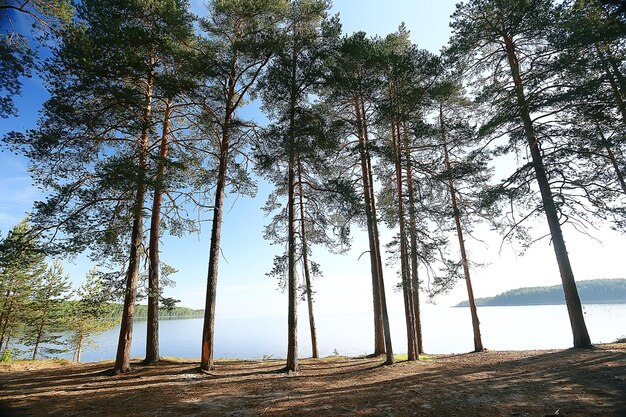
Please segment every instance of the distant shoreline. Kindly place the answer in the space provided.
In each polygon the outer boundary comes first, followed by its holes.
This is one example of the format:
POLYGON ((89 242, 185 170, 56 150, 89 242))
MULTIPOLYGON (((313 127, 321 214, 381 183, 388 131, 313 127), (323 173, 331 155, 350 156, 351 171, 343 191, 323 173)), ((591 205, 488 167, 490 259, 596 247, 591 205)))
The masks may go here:
MULTIPOLYGON (((566 305, 563 301, 562 303, 545 303, 523 304, 489 304, 477 305, 477 307, 522 307, 543 306, 562 305, 566 305)), ((606 301, 586 302, 582 301, 581 303, 583 306, 590 305, 626 305, 626 300, 620 300, 618 301, 606 301)), ((465 300, 464 302, 451 306, 451 308, 468 308, 469 306, 465 300)))
MULTIPOLYGON (((553 286, 520 288, 504 292, 493 297, 477 298, 475 301, 477 306, 527 306, 550 305, 565 305, 563 289, 559 284, 553 286)), ((582 305, 601 304, 626 304, 626 279, 595 279, 597 280, 578 281, 577 286, 582 305)), ((468 301, 464 301, 452 307, 469 307, 468 301)))

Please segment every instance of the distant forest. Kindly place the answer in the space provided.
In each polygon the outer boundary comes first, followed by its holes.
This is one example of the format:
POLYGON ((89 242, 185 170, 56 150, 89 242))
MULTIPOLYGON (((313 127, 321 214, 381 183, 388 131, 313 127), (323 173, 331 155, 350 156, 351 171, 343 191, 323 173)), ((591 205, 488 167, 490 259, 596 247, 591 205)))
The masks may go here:
MULTIPOLYGON (((565 304, 563 289, 559 284, 554 286, 536 287, 514 289, 492 297, 480 298, 476 299, 477 306, 511 306, 534 305, 552 305, 565 304)), ((579 281, 577 285, 581 302, 587 304, 597 304, 626 303, 626 279, 596 279, 598 280, 579 281)), ((464 301, 456 305, 456 307, 468 307, 468 301, 464 301)))
MULTIPOLYGON (((186 307, 174 307, 170 309, 163 308, 159 310, 159 319, 200 318, 204 316, 204 310, 200 309, 200 310, 191 309, 186 307)), ((135 305, 135 314, 134 318, 138 320, 143 320, 147 319, 148 311, 148 305, 135 305)), ((111 318, 115 318, 117 321, 122 315, 123 304, 110 304, 111 312, 111 318)))

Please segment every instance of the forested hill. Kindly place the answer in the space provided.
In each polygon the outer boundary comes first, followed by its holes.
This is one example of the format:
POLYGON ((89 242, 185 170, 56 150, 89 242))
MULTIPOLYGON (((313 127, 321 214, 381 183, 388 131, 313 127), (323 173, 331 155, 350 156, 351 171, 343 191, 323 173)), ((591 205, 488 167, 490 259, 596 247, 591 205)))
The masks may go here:
MULTIPOLYGON (((545 287, 535 287, 514 289, 492 297, 480 298, 476 299, 477 306, 511 306, 534 305, 550 305, 565 304, 563 290, 560 285, 545 287)), ((582 303, 591 304, 626 303, 626 279, 599 279, 576 282, 582 303)), ((464 301, 456 305, 456 307, 468 307, 468 302, 464 301)))
MULTIPOLYGON (((204 310, 197 310, 184 307, 176 307, 169 309, 161 307, 159 310, 159 318, 164 319, 196 318, 204 317, 204 310)), ((135 305, 135 311, 134 318, 140 320, 147 318, 147 305, 135 305)), ((110 317, 116 319, 121 317, 123 305, 121 304, 112 304, 109 306, 110 310, 110 317)))

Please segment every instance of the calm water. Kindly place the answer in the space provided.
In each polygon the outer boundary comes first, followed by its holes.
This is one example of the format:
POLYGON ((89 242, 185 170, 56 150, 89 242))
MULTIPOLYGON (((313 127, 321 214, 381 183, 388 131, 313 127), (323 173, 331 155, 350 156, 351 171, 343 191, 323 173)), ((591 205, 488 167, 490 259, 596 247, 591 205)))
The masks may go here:
MULTIPOLYGON (((521 307, 482 307, 478 310, 485 348, 495 350, 516 350, 562 348, 571 347, 571 332, 565 306, 525 306, 521 307)), ((281 318, 247 319, 221 319, 217 317, 215 333, 216 343, 215 358, 261 359, 264 355, 270 355, 274 358, 286 358, 286 320, 281 318)), ((453 308, 427 305, 423 309, 423 324, 424 348, 427 353, 454 353, 471 351, 473 347, 471 321, 468 308, 453 308)), ((318 316, 317 321, 319 347, 321 356, 331 355, 335 350, 342 355, 360 355, 370 353, 373 345, 372 317, 367 313, 337 316, 318 316)), ((160 326, 161 355, 197 359, 200 355, 200 341, 203 319, 186 319, 161 321, 160 326)), ((584 305, 587 326, 593 343, 611 342, 620 337, 626 336, 626 304, 584 305)), ((84 362, 114 359, 119 331, 118 327, 97 336, 98 349, 85 351, 82 358, 84 362)), ((402 311, 391 312, 391 326, 394 351, 398 353, 406 352, 406 333, 402 311)), ((134 359, 143 357, 145 350, 145 322, 136 322, 131 355, 134 359)), ((299 319, 299 352, 302 357, 310 356, 310 344, 307 318, 303 314, 299 319)))

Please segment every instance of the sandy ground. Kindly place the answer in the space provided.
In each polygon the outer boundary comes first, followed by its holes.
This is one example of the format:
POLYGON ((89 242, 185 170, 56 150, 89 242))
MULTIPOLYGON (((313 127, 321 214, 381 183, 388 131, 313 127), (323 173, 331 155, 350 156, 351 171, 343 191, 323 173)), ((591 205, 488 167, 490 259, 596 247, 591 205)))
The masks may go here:
POLYGON ((433 355, 415 363, 400 362, 392 366, 381 366, 383 358, 349 358, 337 357, 301 360, 301 372, 289 375, 281 372, 283 361, 218 361, 216 369, 208 374, 199 372, 197 360, 164 360, 159 365, 145 366, 136 361, 130 373, 114 376, 111 372, 112 362, 104 362, 76 365, 56 361, 18 362, 0 365, 0 416, 229 416, 233 417, 310 415, 319 416, 597 416, 626 416, 626 344, 612 344, 589 350, 489 352, 457 355, 433 355))

